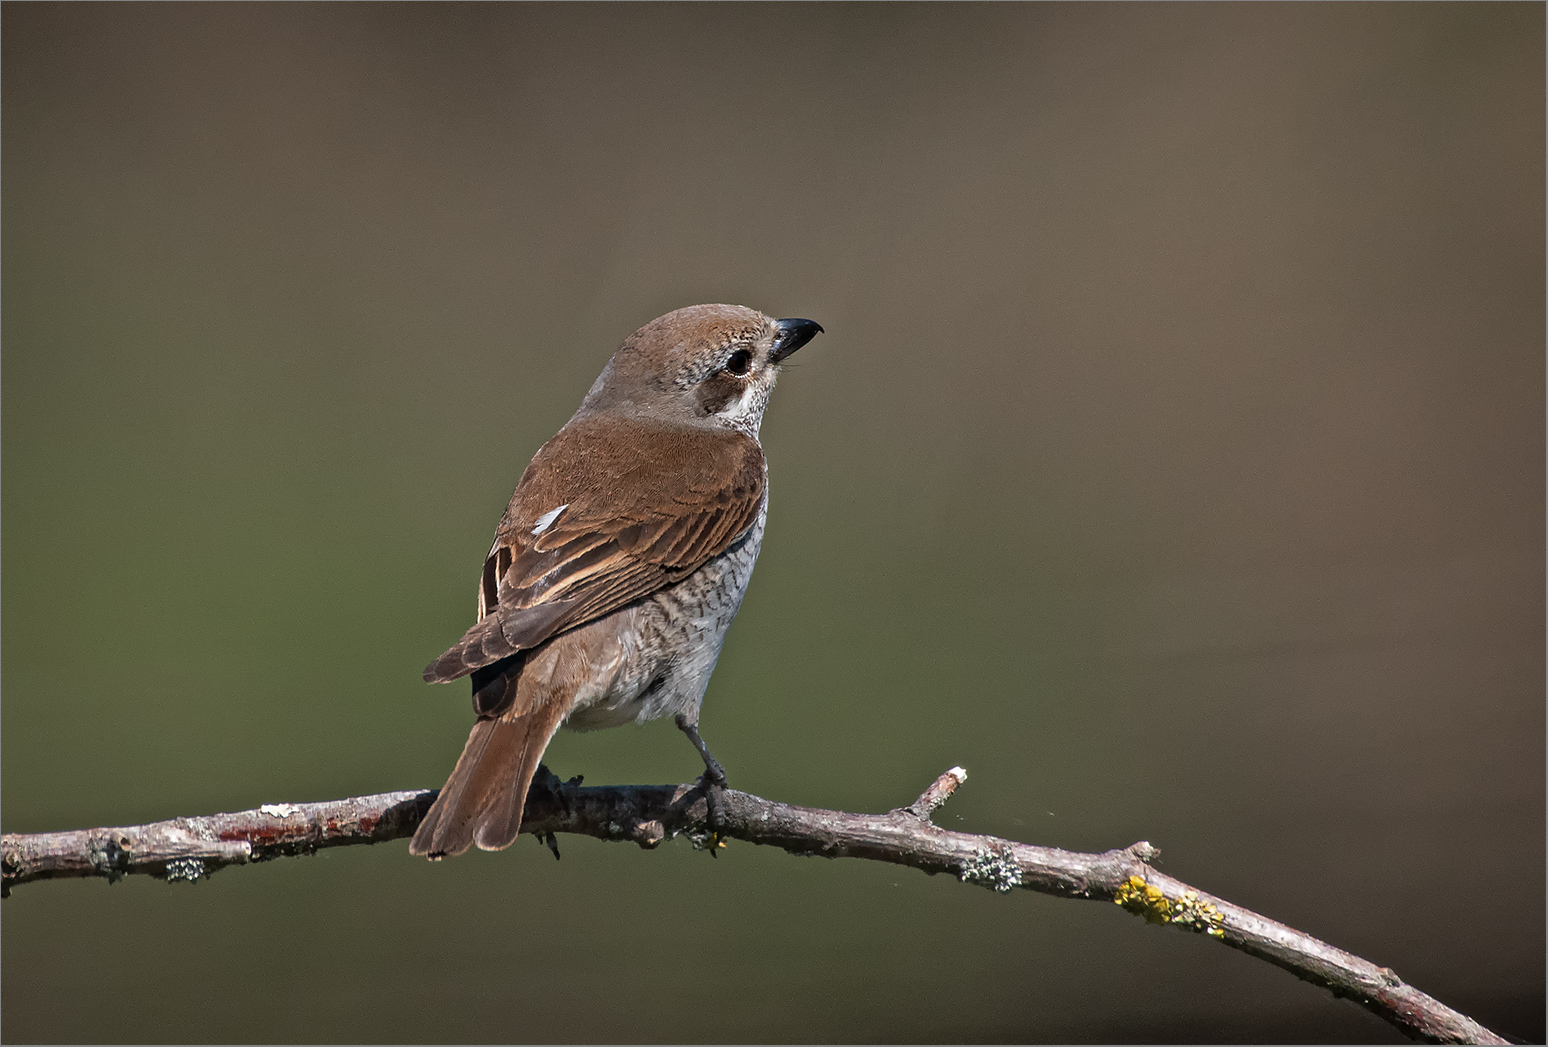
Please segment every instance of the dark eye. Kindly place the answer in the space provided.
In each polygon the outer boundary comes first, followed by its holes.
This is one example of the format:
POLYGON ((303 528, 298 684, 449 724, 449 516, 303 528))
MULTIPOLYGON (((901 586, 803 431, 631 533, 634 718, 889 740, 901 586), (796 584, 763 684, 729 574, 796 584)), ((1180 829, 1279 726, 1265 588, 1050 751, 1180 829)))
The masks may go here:
POLYGON ((738 349, 730 355, 723 368, 726 373, 736 377, 744 377, 750 372, 752 364, 752 354, 744 349, 738 349))

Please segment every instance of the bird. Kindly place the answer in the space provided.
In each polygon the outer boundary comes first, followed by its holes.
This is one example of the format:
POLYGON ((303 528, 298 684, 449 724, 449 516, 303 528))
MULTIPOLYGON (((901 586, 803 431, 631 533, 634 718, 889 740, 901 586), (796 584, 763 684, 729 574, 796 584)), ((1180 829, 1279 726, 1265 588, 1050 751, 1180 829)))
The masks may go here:
POLYGON ((508 847, 519 835, 526 795, 548 745, 560 727, 589 730, 672 716, 702 758, 709 787, 725 789, 727 776, 698 733, 700 706, 729 627, 741 604, 763 539, 767 509, 767 467, 758 431, 782 362, 824 330, 808 318, 775 319, 744 305, 708 304, 679 308, 647 323, 622 342, 567 423, 533 455, 511 497, 479 576, 476 623, 422 673, 429 684, 471 677, 475 723, 456 765, 412 837, 409 853, 432 858, 508 847))

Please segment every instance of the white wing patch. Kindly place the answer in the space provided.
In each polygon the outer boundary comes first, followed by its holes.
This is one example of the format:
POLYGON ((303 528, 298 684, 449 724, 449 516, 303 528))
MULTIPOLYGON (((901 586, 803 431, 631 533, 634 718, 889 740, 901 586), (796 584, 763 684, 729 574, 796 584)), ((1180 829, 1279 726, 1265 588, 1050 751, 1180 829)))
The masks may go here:
POLYGON ((568 502, 542 515, 537 521, 535 526, 530 533, 534 536, 541 535, 546 529, 552 525, 563 511, 568 508, 568 502))

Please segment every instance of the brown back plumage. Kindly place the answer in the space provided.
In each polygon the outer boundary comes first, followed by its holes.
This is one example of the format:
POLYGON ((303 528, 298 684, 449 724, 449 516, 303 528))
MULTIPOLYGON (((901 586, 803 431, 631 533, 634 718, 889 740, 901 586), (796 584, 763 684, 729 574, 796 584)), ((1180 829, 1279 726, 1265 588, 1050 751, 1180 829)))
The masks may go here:
POLYGON ((426 682, 446 682, 536 646, 558 633, 603 616, 679 580, 731 546, 755 521, 764 491, 764 461, 758 444, 744 434, 667 424, 650 418, 601 416, 583 412, 540 449, 518 483, 486 561, 479 590, 480 621, 423 672, 426 682))

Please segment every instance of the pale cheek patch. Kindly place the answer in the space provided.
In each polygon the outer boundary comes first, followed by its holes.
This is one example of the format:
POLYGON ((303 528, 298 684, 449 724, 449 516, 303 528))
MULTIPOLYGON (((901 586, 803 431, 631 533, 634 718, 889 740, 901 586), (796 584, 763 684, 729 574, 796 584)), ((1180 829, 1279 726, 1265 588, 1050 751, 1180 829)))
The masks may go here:
POLYGON ((563 511, 568 508, 568 502, 542 515, 537 521, 535 526, 530 533, 534 536, 540 535, 551 526, 563 511))
POLYGON ((762 400, 766 399, 766 393, 761 383, 748 382, 739 397, 720 411, 722 415, 732 419, 740 419, 759 409, 762 400))

